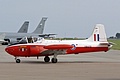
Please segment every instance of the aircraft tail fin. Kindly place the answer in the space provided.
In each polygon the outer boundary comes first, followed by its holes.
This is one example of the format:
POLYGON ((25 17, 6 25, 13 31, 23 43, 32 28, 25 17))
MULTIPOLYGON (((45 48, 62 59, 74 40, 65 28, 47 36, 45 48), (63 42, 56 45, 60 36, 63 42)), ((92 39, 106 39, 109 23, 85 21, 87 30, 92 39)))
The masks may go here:
POLYGON ((35 30, 34 29, 33 33, 42 34, 43 34, 43 33, 45 22, 47 19, 47 17, 43 17, 42 19, 35 30))
POLYGON ((27 33, 29 24, 28 20, 27 22, 26 20, 18 31, 18 33, 27 33))
POLYGON ((89 41, 94 41, 107 42, 107 39, 105 31, 104 25, 100 24, 96 24, 96 27, 95 25, 92 35, 86 40, 89 41))

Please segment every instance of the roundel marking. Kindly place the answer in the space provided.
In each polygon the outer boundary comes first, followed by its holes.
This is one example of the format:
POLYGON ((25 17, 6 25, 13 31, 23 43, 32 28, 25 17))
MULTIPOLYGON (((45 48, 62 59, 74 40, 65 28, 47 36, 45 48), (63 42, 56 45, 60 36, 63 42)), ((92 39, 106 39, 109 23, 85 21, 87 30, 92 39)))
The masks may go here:
POLYGON ((71 48, 71 50, 75 50, 76 48, 75 44, 72 44, 73 48, 71 48))

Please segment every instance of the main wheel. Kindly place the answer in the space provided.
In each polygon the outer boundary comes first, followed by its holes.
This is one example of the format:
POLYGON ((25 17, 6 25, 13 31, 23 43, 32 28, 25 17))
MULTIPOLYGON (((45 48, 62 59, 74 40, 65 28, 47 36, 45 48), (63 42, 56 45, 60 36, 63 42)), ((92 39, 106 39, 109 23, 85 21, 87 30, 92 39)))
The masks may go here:
POLYGON ((52 58, 51 62, 52 60, 52 63, 57 63, 57 58, 52 58))
POLYGON ((45 62, 49 62, 50 60, 51 59, 47 56, 45 56, 44 60, 45 62))
POLYGON ((16 59, 16 63, 20 63, 21 62, 20 59, 16 59))

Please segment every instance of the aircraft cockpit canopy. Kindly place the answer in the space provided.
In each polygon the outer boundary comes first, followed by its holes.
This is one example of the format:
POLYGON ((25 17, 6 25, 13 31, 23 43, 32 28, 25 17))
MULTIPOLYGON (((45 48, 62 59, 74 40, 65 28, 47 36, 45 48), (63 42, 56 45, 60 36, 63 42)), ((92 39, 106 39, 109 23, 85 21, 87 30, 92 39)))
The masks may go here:
POLYGON ((41 39, 42 38, 30 37, 24 37, 18 42, 24 42, 29 43, 33 43, 41 39))

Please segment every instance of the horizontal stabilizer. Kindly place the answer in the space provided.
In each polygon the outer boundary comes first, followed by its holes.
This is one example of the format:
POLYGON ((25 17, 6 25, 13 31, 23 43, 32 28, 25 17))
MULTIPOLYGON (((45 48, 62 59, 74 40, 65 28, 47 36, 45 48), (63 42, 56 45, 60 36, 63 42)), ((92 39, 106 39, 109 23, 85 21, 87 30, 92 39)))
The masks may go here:
POLYGON ((100 43, 100 45, 109 45, 109 43, 100 43))

